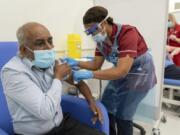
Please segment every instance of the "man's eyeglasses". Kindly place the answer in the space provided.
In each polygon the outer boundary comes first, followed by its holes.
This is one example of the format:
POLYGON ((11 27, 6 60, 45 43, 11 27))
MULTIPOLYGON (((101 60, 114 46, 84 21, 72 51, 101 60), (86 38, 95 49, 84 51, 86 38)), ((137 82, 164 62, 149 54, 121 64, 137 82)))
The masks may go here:
POLYGON ((34 45, 38 47, 42 47, 46 45, 46 42, 51 45, 53 45, 53 39, 54 38, 50 37, 47 39, 36 39, 33 43, 34 45))

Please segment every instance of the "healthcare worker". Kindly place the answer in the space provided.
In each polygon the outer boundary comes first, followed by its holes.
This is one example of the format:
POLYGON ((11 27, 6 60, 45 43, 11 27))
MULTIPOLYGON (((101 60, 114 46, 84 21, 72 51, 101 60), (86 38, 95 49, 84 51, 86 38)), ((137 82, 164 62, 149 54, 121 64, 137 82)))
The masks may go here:
POLYGON ((93 61, 85 62, 77 61, 71 58, 66 58, 66 60, 72 67, 77 66, 89 70, 80 70, 74 72, 74 77, 75 81, 80 81, 84 79, 89 79, 93 78, 105 80, 110 80, 105 90, 102 98, 102 102, 108 110, 110 121, 110 135, 133 135, 133 125, 132 121, 137 107, 140 102, 147 94, 149 90, 155 86, 156 82, 156 77, 153 63, 151 55, 148 52, 147 46, 143 37, 135 27, 128 25, 123 25, 114 23, 112 18, 108 16, 108 11, 104 7, 96 6, 89 9, 84 15, 83 20, 84 25, 86 34, 92 36, 93 40, 97 43, 95 53, 95 57, 93 61), (99 70, 103 63, 105 59, 115 65, 111 68, 103 70, 99 70))
POLYGON ((167 37, 166 54, 165 71, 165 75, 164 73, 165 78, 180 80, 180 67, 178 63, 180 63, 180 26, 177 22, 175 16, 173 14, 169 13, 168 16, 168 28, 167 37))
MULTIPOLYGON (((173 14, 169 13, 168 18, 168 26, 167 45, 173 49, 177 47, 179 48, 180 46, 180 26, 177 22, 175 16, 173 14)), ((179 49, 177 49, 171 54, 173 54, 173 58, 172 59, 175 65, 174 66, 180 67, 180 56, 179 49)), ((169 70, 172 70, 174 69, 174 67, 171 69, 169 70)))
POLYGON ((180 26, 177 22, 175 16, 173 14, 169 13, 168 18, 168 31, 167 35, 168 33, 168 37, 167 40, 168 38, 167 44, 168 42, 168 45, 175 47, 180 47, 180 26))

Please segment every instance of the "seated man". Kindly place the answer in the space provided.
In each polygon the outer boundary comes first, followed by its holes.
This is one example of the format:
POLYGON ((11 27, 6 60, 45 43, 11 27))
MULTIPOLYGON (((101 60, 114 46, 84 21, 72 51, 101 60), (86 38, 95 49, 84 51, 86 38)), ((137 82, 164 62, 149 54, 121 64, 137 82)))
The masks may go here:
MULTIPOLYGON (((9 109, 13 120, 14 132, 21 135, 40 135, 42 134, 51 135, 102 135, 105 133, 101 133, 95 129, 92 129, 68 117, 63 117, 61 106, 60 107, 62 88, 62 83, 64 79, 67 75, 71 74, 71 68, 66 64, 61 64, 57 61, 55 61, 55 53, 53 49, 54 48, 52 40, 52 36, 46 27, 40 24, 36 23, 27 23, 20 27, 17 32, 17 36, 19 44, 19 54, 11 59, 2 69, 2 81, 9 109), (69 124, 70 128, 67 128, 69 124)), ((93 99, 90 91, 88 87, 84 82, 81 82, 75 86, 77 86, 86 98, 90 106, 91 110, 93 110, 96 115, 95 119, 103 120, 101 114, 93 99)), ((68 83, 73 83, 69 78, 68 83)))

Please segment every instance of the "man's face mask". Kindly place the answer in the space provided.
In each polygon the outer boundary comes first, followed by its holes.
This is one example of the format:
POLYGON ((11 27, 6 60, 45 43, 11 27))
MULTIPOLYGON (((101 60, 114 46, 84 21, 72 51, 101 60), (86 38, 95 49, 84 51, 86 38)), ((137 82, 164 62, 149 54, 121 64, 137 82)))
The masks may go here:
POLYGON ((55 61, 55 51, 53 49, 49 50, 34 50, 34 51, 27 47, 26 47, 27 49, 34 53, 34 60, 32 61, 35 66, 41 68, 49 68, 55 61))

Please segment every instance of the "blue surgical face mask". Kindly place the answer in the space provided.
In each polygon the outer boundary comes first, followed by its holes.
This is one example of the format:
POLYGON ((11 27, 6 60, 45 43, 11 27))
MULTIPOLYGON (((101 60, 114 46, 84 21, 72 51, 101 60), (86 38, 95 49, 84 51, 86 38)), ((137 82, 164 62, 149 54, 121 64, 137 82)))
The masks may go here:
POLYGON ((170 21, 168 21, 168 28, 172 28, 173 27, 173 23, 170 21))
POLYGON ((53 49, 49 50, 36 50, 32 51, 30 48, 26 47, 27 49, 34 53, 34 60, 32 61, 35 66, 41 68, 49 68, 55 61, 55 51, 53 49))
POLYGON ((92 37, 95 42, 100 43, 104 42, 105 41, 107 37, 107 33, 103 34, 101 33, 99 33, 97 34, 92 37))

